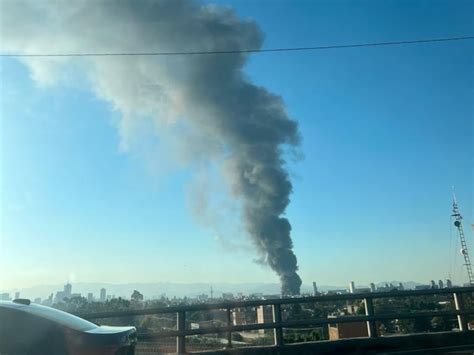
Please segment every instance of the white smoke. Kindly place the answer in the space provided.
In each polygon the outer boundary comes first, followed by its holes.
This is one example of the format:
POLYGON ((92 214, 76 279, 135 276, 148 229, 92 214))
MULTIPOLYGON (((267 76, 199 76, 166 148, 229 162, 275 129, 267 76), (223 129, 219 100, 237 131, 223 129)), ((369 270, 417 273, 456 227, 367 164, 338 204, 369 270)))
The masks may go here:
MULTIPOLYGON (((152 119, 158 136, 177 151, 184 162, 207 161, 221 162, 225 180, 234 197, 241 202, 243 223, 262 257, 280 277, 284 293, 298 293, 301 283, 290 236, 291 227, 287 219, 281 217, 288 203, 292 188, 283 161, 282 152, 283 146, 297 146, 299 139, 296 123, 287 116, 282 100, 265 89, 254 85, 246 78, 243 70, 247 57, 246 53, 233 55, 100 57, 61 58, 21 58, 30 70, 33 79, 42 85, 52 85, 64 79, 66 73, 81 71, 98 97, 110 103, 114 109, 120 111, 122 117, 118 125, 122 149, 128 149, 137 119, 152 119)), ((47 1, 22 0, 0 2, 1 20, 1 52, 6 53, 86 53, 214 51, 261 48, 263 36, 255 22, 238 19, 231 9, 221 6, 203 5, 194 0, 78 1, 47 1)))

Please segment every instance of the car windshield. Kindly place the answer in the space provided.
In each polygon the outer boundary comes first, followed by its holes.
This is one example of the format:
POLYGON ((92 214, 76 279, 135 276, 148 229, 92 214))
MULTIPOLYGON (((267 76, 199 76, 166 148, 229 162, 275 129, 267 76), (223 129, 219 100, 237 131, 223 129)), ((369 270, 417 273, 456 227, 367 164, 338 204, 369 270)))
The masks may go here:
POLYGON ((21 307, 20 310, 30 314, 44 318, 57 323, 68 328, 81 331, 85 331, 97 328, 98 326, 93 323, 73 315, 53 308, 36 305, 34 306, 29 306, 21 307))

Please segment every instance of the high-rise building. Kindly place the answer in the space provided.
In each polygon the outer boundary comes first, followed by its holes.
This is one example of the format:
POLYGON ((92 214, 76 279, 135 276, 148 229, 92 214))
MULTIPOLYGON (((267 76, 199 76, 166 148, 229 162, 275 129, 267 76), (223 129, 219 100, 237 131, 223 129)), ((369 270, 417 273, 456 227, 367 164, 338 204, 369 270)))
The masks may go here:
POLYGON ((42 297, 38 297, 34 299, 34 303, 39 304, 41 304, 42 299, 40 298, 42 297))
POLYGON ((318 295, 319 294, 316 282, 313 281, 313 292, 314 296, 318 295))
POLYGON ((93 293, 89 292, 91 293, 88 293, 87 297, 87 301, 89 302, 93 302, 93 293))
POLYGON ((370 283, 370 290, 371 292, 375 292, 376 291, 375 284, 374 283, 370 283))
POLYGON ((63 301, 65 298, 64 291, 58 291, 57 290, 56 295, 54 299, 54 302, 55 304, 63 302, 63 301))
POLYGON ((18 291, 16 292, 15 293, 15 299, 19 299, 20 297, 20 292, 18 291))
POLYGON ((106 300, 106 290, 105 288, 101 288, 100 293, 100 300, 101 302, 105 302, 106 300))
POLYGON ((434 280, 431 280, 431 284, 430 282, 431 286, 432 290, 433 289, 437 288, 437 286, 434 280))
POLYGON ((355 291, 355 283, 354 281, 350 281, 349 287, 349 291, 350 293, 354 293, 355 291))
POLYGON ((447 279, 446 282, 446 286, 447 288, 451 288, 452 287, 452 283, 450 279, 447 279))
POLYGON ((70 298, 71 296, 72 290, 72 286, 68 281, 67 283, 64 287, 64 291, 63 292, 64 298, 70 298))
POLYGON ((444 284, 442 280, 440 280, 439 279, 438 284, 439 289, 443 289, 444 288, 444 284))
POLYGON ((48 306, 52 306, 53 302, 53 299, 54 295, 52 292, 49 297, 47 299, 43 300, 42 304, 48 306))

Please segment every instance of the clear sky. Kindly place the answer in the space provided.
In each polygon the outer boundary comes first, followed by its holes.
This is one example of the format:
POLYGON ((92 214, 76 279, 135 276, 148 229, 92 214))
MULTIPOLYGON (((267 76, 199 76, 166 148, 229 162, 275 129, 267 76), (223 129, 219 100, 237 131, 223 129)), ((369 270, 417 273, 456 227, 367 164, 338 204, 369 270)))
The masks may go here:
MULTIPOLYGON (((451 277, 457 283, 465 282, 457 235, 450 225, 451 186, 455 184, 469 245, 474 254, 473 234, 469 225, 474 222, 474 125, 474 40, 414 45, 252 55, 244 71, 252 81, 283 97, 290 115, 300 124, 303 158, 288 162, 294 189, 286 215, 292 223, 294 248, 303 282, 336 285, 388 280, 423 281, 451 277)), ((0 271, 0 290, 34 285, 60 283, 66 280, 90 282, 255 282, 278 282, 276 274, 254 262, 256 256, 248 239, 231 228, 220 227, 218 232, 194 219, 187 191, 198 173, 195 166, 168 166, 153 155, 158 145, 152 133, 144 135, 137 149, 121 150, 116 124, 121 114, 80 80, 46 87, 36 84, 25 65, 13 58, 0 59, 1 174, 0 271)), ((218 1, 233 8, 239 17, 255 19, 265 36, 264 47, 310 46, 474 35, 473 1, 218 1)))

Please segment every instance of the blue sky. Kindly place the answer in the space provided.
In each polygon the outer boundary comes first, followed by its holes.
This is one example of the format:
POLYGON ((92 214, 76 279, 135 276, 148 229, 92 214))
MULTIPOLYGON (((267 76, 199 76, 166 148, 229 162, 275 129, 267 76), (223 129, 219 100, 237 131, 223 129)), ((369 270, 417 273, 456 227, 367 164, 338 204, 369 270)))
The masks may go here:
MULTIPOLYGON (((457 238, 450 224, 451 185, 455 185, 465 219, 468 243, 474 253, 470 223, 474 223, 473 135, 474 41, 290 53, 252 55, 246 69, 247 77, 283 97, 289 113, 301 126, 303 160, 288 162, 295 190, 286 213, 293 226, 292 236, 303 282, 336 285, 387 280, 425 281, 449 277, 460 283, 465 281, 457 238)), ((228 247, 236 241, 216 240, 215 232, 197 222, 192 216, 185 190, 196 174, 195 168, 165 169, 149 156, 156 143, 149 136, 137 151, 121 152, 116 124, 120 114, 99 98, 83 83, 42 87, 32 80, 27 68, 14 58, 2 58, 1 64, 1 212, 0 269, 10 271, 0 276, 0 289, 61 282, 67 279, 89 282, 194 282, 278 282, 273 272, 253 262, 256 256, 242 238, 237 240, 239 247, 228 247)), ((473 35, 473 2, 461 1, 343 1, 279 1, 222 1, 244 18, 255 19, 265 34, 264 47, 309 46, 473 35)))

